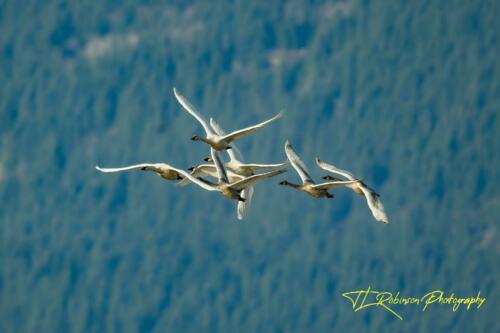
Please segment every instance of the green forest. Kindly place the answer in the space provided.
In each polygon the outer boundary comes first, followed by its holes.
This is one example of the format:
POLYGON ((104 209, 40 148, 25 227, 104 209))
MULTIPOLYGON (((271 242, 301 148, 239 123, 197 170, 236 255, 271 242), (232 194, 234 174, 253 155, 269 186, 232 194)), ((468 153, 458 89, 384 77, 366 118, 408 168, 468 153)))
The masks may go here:
POLYGON ((499 332, 500 258, 500 135, 500 1, 293 0, 287 1, 170 1, 150 0, 67 1, 63 0, 29 1, 0 0, 0 332, 499 332), (213 117, 229 132, 263 121, 284 109, 284 117, 237 142, 247 162, 276 163, 285 161, 284 142, 289 139, 317 181, 326 174, 313 163, 316 157, 354 173, 379 192, 390 221, 387 226, 374 220, 364 199, 343 188, 335 189, 335 199, 317 199, 277 184, 283 179, 300 182, 295 170, 257 184, 251 209, 243 222, 236 219, 235 203, 191 184, 183 189, 150 173, 135 171, 113 174, 99 173, 94 166, 117 167, 146 162, 163 162, 185 170, 202 162, 209 152, 206 144, 191 141, 191 136, 204 134, 203 129, 177 102, 172 91, 175 86, 206 118, 213 117), (481 308, 452 310, 448 304, 428 307, 394 305, 403 321, 378 306, 356 312, 342 293, 369 288, 417 298, 435 289, 460 297, 487 297, 481 308))

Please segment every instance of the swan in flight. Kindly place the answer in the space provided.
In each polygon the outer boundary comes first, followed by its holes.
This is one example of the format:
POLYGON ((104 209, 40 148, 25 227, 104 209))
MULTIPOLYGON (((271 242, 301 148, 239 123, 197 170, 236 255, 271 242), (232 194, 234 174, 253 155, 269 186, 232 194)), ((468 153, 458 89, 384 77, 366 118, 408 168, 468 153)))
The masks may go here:
POLYGON ((329 193, 327 189, 332 189, 340 186, 344 186, 358 182, 360 181, 358 180, 340 181, 338 180, 327 182, 320 184, 316 184, 311 177, 305 165, 293 149, 291 145, 287 139, 285 146, 285 152, 289 161, 293 167, 299 175, 302 181, 302 184, 297 184, 291 183, 285 180, 279 183, 281 185, 285 185, 301 190, 314 197, 334 198, 334 195, 329 193))
MULTIPOLYGON (((235 143, 232 144, 232 149, 226 150, 229 156, 230 161, 224 165, 227 171, 236 173, 237 174, 248 177, 254 175, 255 171, 269 167, 280 167, 286 165, 287 163, 268 165, 267 166, 254 164, 247 164, 243 163, 243 156, 241 152, 237 147, 235 143)), ((237 207, 237 219, 242 220, 249 210, 254 192, 253 186, 249 186, 242 191, 242 196, 246 201, 239 201, 237 207)), ((216 121, 212 118, 210 118, 210 125, 217 135, 222 136, 227 135, 216 121)), ((205 160, 213 162, 210 157, 205 160)))
MULTIPOLYGON (((233 142, 232 149, 227 150, 230 160, 224 164, 225 168, 232 171, 237 174, 245 176, 250 176, 254 175, 256 171, 273 168, 283 167, 289 164, 287 162, 272 164, 263 164, 247 163, 243 163, 243 157, 240 151, 233 142)), ((210 118, 210 125, 217 135, 221 136, 225 136, 226 134, 222 129, 218 123, 212 118, 210 118)), ((208 162, 213 162, 210 156, 204 159, 204 160, 208 162)))
MULTIPOLYGON (((381 196, 369 187, 362 181, 358 181, 358 182, 346 185, 345 186, 351 189, 356 193, 365 197, 369 208, 371 211, 374 218, 378 221, 385 223, 389 223, 388 218, 383 205, 379 198, 381 196)), ((318 158, 316 158, 316 164, 321 168, 325 170, 342 176, 350 180, 354 180, 355 178, 352 174, 347 171, 338 168, 332 165, 322 161, 318 158)), ((331 176, 326 176, 322 179, 335 180, 339 180, 338 178, 331 176)))
POLYGON ((231 148, 231 142, 238 138, 249 134, 273 121, 282 117, 283 113, 281 112, 272 118, 259 124, 235 131, 223 136, 217 134, 203 117, 199 114, 191 103, 174 88, 173 90, 176 98, 186 111, 192 115, 203 127, 206 133, 206 137, 202 137, 196 135, 192 137, 192 140, 197 141, 202 141, 208 144, 217 151, 225 150, 231 148))
POLYGON ((123 167, 115 168, 102 168, 98 166, 94 167, 98 170, 104 173, 112 173, 133 170, 151 171, 156 173, 159 176, 167 180, 181 180, 184 178, 182 173, 177 169, 167 164, 163 163, 145 163, 123 167))
POLYGON ((194 177, 188 173, 184 176, 192 180, 190 181, 209 191, 216 191, 221 192, 223 196, 229 199, 236 200, 244 202, 246 199, 242 194, 242 190, 252 185, 257 181, 274 176, 286 172, 286 169, 277 170, 244 178, 236 182, 230 183, 226 172, 218 154, 214 149, 211 149, 212 160, 214 160, 218 175, 218 183, 215 184, 203 179, 194 177))
MULTIPOLYGON (((253 185, 250 185, 242 190, 241 196, 245 201, 239 201, 237 205, 237 217, 240 221, 245 217, 250 207, 254 191, 253 185)), ((207 176, 218 178, 217 170, 215 164, 202 164, 198 166, 190 168, 191 175, 196 177, 207 176)), ((228 177, 229 183, 233 183, 245 178, 245 176, 240 175, 233 172, 229 170, 226 171, 228 177)), ((183 187, 187 185, 192 182, 188 178, 184 178, 183 180, 176 184, 177 187, 183 187)))

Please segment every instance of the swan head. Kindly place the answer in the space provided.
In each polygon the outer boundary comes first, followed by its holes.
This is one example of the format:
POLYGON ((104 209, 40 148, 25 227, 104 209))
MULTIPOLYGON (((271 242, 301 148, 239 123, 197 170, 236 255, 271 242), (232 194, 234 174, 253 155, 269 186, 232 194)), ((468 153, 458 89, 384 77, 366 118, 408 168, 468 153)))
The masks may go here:
POLYGON ((201 137, 197 135, 196 135, 192 137, 191 140, 196 141, 203 141, 201 137))
POLYGON ((192 172, 195 168, 196 167, 191 167, 187 169, 188 171, 192 172))
POLYGON ((204 161, 209 162, 213 162, 212 158, 211 157, 207 157, 203 159, 204 161))
POLYGON ((325 180, 335 181, 339 181, 342 180, 333 176, 328 175, 321 178, 325 180))
POLYGON ((288 181, 284 180, 279 183, 281 185, 287 185, 290 183, 288 181))

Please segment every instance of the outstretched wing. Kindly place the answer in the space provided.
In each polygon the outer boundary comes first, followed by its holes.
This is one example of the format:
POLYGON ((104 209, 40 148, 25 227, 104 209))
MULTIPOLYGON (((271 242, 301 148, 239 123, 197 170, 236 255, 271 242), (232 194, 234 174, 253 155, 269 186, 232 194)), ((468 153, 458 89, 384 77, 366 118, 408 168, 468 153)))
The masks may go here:
POLYGON ((283 112, 279 112, 277 115, 270 119, 256 125, 252 126, 239 130, 233 132, 222 137, 221 139, 230 142, 239 137, 247 135, 251 133, 259 128, 261 128, 265 126, 269 123, 273 121, 282 117, 283 116, 283 112))
MULTIPOLYGON (((191 176, 198 178, 199 177, 206 176, 210 176, 216 178, 218 177, 217 172, 215 165, 211 164, 202 164, 192 169, 191 173, 190 171, 191 176)), ((179 188, 184 187, 190 183, 191 183, 190 179, 186 178, 184 178, 175 185, 179 188)))
POLYGON ((179 103, 183 106, 183 108, 195 118, 203 127, 207 135, 212 134, 214 134, 213 130, 210 127, 205 119, 199 114, 191 103, 183 96, 177 92, 176 88, 173 88, 174 94, 179 103))
POLYGON ((325 170, 342 176, 350 180, 355 180, 355 178, 353 174, 349 173, 349 172, 338 168, 321 160, 318 158, 316 158, 316 164, 321 168, 325 170))
POLYGON ((230 187, 236 190, 241 190, 255 183, 255 182, 281 174, 287 171, 286 169, 279 169, 281 170, 276 170, 269 172, 255 175, 247 177, 239 181, 230 184, 230 187))
MULTIPOLYGON (((207 176, 219 179, 216 167, 214 164, 202 164, 193 168, 190 174, 194 177, 200 177, 207 176)), ((228 170, 226 170, 227 175, 230 182, 244 178, 244 177, 237 174, 228 170)), ((184 178, 176 184, 176 187, 183 187, 187 185, 191 182, 188 178, 184 178)))
POLYGON ((237 217, 240 221, 241 220, 245 217, 251 205, 251 201, 253 196, 254 190, 253 186, 250 186, 242 190, 241 195, 241 197, 246 200, 244 201, 238 201, 237 208, 237 217))
POLYGON ((314 183, 305 165, 302 160, 301 160, 293 149, 291 145, 288 140, 287 140, 285 144, 285 151, 286 155, 292 166, 296 171, 299 175, 303 183, 314 183))
POLYGON ((258 164, 252 163, 244 164, 245 167, 248 168, 252 169, 254 171, 263 169, 267 169, 281 167, 287 166, 290 163, 286 162, 282 162, 284 163, 268 164, 258 164))
MULTIPOLYGON (((231 149, 226 150, 231 160, 238 162, 242 162, 243 161, 243 157, 241 151, 237 148, 236 144, 232 143, 231 145, 231 149)), ((226 134, 219 125, 213 118, 210 118, 210 124, 212 128, 215 132, 218 135, 222 137, 226 135, 226 134)))
POLYGON ((192 182, 205 189, 209 191, 219 191, 219 189, 212 184, 204 180, 194 177, 189 173, 181 169, 173 168, 171 169, 175 171, 187 178, 192 182))
MULTIPOLYGON (((334 173, 342 176, 350 180, 356 180, 356 177, 351 173, 347 171, 336 167, 323 161, 318 158, 316 158, 316 164, 321 168, 332 173, 334 173)), ((374 195, 379 196, 379 194, 375 192, 376 191, 369 187, 360 179, 357 180, 360 180, 362 185, 366 187, 369 191, 373 193, 374 195)))
POLYGON ((360 186, 360 188, 363 192, 367 201, 368 206, 372 213, 372 214, 377 221, 380 221, 386 224, 388 224, 389 223, 387 215, 385 211, 385 209, 377 194, 373 191, 364 186, 360 186))
POLYGON ((317 184, 312 186, 313 188, 321 190, 322 189, 332 189, 341 186, 345 186, 351 184, 353 184, 359 182, 359 180, 349 180, 345 181, 334 181, 317 184))
POLYGON ((158 172, 164 172, 172 168, 166 164, 162 163, 144 163, 142 164, 138 164, 124 167, 114 168, 102 168, 98 166, 94 167, 98 170, 105 173, 110 173, 126 171, 133 170, 140 170, 158 172))

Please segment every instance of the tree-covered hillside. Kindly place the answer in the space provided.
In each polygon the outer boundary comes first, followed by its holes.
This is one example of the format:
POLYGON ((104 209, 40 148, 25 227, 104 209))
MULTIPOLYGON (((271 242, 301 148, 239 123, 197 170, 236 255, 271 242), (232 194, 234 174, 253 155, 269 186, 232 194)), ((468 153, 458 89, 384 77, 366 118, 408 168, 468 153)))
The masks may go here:
POLYGON ((428 332, 433 331, 498 332, 499 285, 500 149, 500 94, 499 1, 382 1, 356 0, 334 1, 26 1, 0 0, 0 332, 428 332), (364 199, 345 189, 337 189, 333 200, 317 199, 278 184, 281 179, 297 182, 299 177, 291 167, 285 175, 257 184, 251 210, 243 222, 236 220, 235 203, 191 185, 182 190, 150 173, 101 174, 93 166, 122 166, 143 162, 165 162, 185 169, 203 161, 209 152, 206 145, 189 139, 204 130, 174 99, 174 86, 208 118, 213 117, 228 131, 263 121, 284 108, 286 117, 237 142, 248 162, 271 163, 285 161, 284 142, 288 138, 318 181, 325 173, 314 165, 315 156, 358 175, 379 192, 390 219, 388 226, 374 221, 364 199), (436 288, 461 297, 474 297, 478 291, 488 299, 480 309, 452 311, 450 306, 438 305, 425 311, 415 306, 398 306, 403 322, 380 307, 355 312, 341 293, 370 287, 417 298, 436 288))

